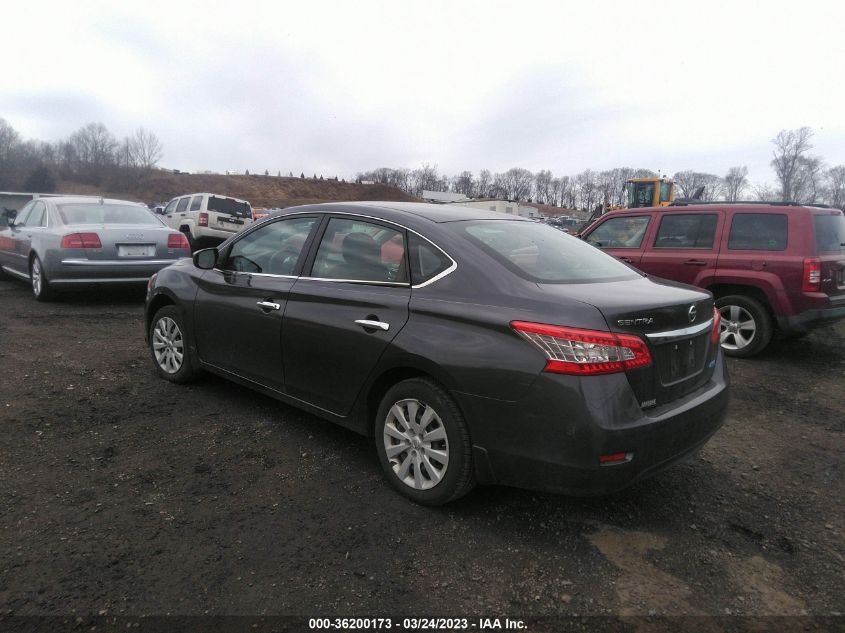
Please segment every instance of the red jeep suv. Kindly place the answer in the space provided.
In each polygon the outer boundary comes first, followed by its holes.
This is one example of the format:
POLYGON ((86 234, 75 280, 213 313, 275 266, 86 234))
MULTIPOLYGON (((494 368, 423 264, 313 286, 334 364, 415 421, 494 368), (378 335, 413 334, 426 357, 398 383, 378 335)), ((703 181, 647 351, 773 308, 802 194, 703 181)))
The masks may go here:
POLYGON ((753 356, 765 348, 775 331, 787 336, 800 336, 815 327, 845 318, 845 215, 838 209, 782 203, 708 203, 611 211, 590 225, 581 235, 583 239, 648 274, 702 287, 713 293, 721 315, 721 344, 727 354, 740 357, 753 356))

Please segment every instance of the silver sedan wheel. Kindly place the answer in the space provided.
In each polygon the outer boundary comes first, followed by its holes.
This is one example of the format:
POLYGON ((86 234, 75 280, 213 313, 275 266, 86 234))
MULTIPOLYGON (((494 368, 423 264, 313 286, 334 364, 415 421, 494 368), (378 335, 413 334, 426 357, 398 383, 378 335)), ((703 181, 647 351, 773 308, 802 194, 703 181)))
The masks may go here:
POLYGON ((414 399, 407 399, 396 402, 389 410, 384 426, 383 440, 387 458, 395 475, 406 485, 416 490, 425 490, 433 488, 443 479, 449 464, 449 446, 446 430, 438 414, 432 407, 414 399))
POLYGON ((745 309, 736 305, 726 305, 719 308, 721 317, 720 332, 720 342, 722 347, 729 350, 739 350, 748 346, 754 339, 757 329, 757 324, 752 315, 745 309))
POLYGON ((182 334, 176 322, 172 318, 164 316, 158 320, 153 331, 153 338, 152 345, 156 361, 161 369, 170 374, 176 374, 182 366, 184 355, 184 343, 182 334))
POLYGON ((43 273, 41 267, 40 261, 37 257, 32 260, 31 275, 31 280, 33 292, 36 297, 41 295, 43 284, 43 273))

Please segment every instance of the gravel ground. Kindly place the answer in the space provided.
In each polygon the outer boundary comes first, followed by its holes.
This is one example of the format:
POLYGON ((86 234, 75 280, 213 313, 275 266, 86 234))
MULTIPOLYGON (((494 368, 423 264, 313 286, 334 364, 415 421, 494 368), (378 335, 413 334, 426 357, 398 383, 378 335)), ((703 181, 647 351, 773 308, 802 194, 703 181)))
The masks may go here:
POLYGON ((699 457, 611 497, 571 498, 498 487, 482 487, 452 505, 434 510, 416 506, 396 495, 382 478, 371 441, 211 375, 186 388, 157 379, 144 346, 141 292, 73 294, 49 305, 32 301, 25 285, 5 280, 0 288, 0 614, 231 615, 366 616, 531 615, 786 615, 835 616, 845 611, 844 594, 845 324, 813 333, 801 341, 777 342, 760 359, 728 361, 734 390, 728 420, 699 457))

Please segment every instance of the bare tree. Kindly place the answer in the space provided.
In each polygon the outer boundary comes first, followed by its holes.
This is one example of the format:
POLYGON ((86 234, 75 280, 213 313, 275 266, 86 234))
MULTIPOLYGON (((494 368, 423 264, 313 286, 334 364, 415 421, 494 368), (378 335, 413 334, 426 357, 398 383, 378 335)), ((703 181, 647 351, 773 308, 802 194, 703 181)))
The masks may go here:
POLYGON ((793 130, 781 130, 772 142, 775 146, 771 163, 781 187, 781 200, 790 201, 796 198, 795 188, 801 178, 800 174, 802 159, 813 146, 810 141, 814 133, 808 126, 793 130))
POLYGON ((463 171, 460 175, 456 176, 453 181, 453 190, 457 193, 461 194, 467 197, 473 197, 475 182, 471 171, 463 171))
POLYGON ((501 191, 498 195, 500 195, 510 200, 518 201, 527 199, 530 194, 534 176, 529 170, 517 167, 513 167, 506 172, 496 175, 496 180, 501 191))
POLYGON ((740 199, 748 185, 748 180, 747 178, 748 170, 746 166, 736 166, 730 168, 724 178, 724 183, 725 199, 730 202, 734 202, 740 199))
POLYGON ((816 203, 824 194, 824 185, 823 162, 819 157, 805 156, 801 156, 798 162, 798 169, 795 177, 793 181, 792 200, 803 203, 816 203))
POLYGON ((101 123, 89 123, 72 134, 68 141, 74 149, 75 157, 80 166, 90 168, 101 168, 115 163, 115 151, 118 147, 118 143, 113 134, 101 123))
POLYGON ((410 173, 410 179, 412 187, 412 192, 414 195, 421 196, 423 190, 439 190, 441 186, 441 182, 436 165, 432 165, 425 163, 419 168, 410 173))
POLYGON ((151 170, 156 166, 163 156, 163 148, 161 143, 154 133, 143 128, 139 127, 130 141, 130 147, 134 166, 138 167, 144 170, 151 170))
POLYGON ((826 174, 827 186, 827 200, 830 205, 836 208, 845 210, 845 165, 838 165, 827 170, 826 174))
POLYGON ((778 196, 778 191, 772 186, 767 183, 755 185, 754 191, 758 201, 774 201, 778 196))
POLYGON ((476 193, 477 197, 490 197, 491 195, 492 177, 490 171, 483 168, 479 173, 479 175, 476 184, 476 193))
POLYGON ((552 192, 552 185, 554 178, 552 172, 548 170, 542 170, 536 173, 534 180, 534 197, 535 201, 545 204, 554 204, 552 192))

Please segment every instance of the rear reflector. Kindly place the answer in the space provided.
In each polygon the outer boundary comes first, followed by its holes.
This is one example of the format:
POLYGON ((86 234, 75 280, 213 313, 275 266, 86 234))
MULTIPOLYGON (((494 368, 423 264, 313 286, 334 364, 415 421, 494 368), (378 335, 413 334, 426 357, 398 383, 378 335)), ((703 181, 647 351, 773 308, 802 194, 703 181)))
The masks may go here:
POLYGON ((543 352, 548 359, 544 371, 552 373, 578 375, 591 375, 616 373, 651 365, 651 357, 647 346, 643 340, 637 336, 518 321, 514 321, 510 324, 513 329, 543 352))
POLYGON ((77 248, 98 249, 102 247, 98 234, 94 233, 74 233, 63 236, 60 245, 61 248, 77 248))
POLYGON ((720 333, 721 315, 718 308, 714 308, 713 323, 710 340, 712 345, 720 342, 720 333))
POLYGON ((209 218, 207 213, 203 212, 199 214, 198 221, 198 226, 202 226, 207 227, 209 218))
POLYGON ((599 463, 604 466, 630 462, 633 457, 633 453, 615 453, 613 454, 599 455, 599 463))
POLYGON ((190 245, 185 235, 181 233, 172 233, 168 235, 167 249, 189 249, 190 245))
POLYGON ((804 268, 802 286, 802 292, 816 292, 820 290, 821 272, 821 263, 819 258, 804 258, 804 268))

